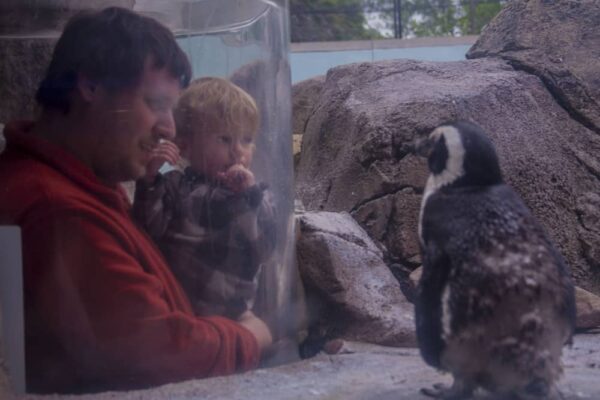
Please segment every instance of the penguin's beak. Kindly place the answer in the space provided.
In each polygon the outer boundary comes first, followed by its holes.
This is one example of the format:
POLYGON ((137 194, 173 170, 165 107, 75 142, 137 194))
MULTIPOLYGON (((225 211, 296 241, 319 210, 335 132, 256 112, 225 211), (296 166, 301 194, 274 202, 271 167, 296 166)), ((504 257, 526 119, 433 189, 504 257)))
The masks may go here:
POLYGON ((430 154, 433 147, 433 145, 432 140, 428 137, 423 137, 425 138, 420 138, 414 141, 414 153, 422 157, 428 158, 430 154))

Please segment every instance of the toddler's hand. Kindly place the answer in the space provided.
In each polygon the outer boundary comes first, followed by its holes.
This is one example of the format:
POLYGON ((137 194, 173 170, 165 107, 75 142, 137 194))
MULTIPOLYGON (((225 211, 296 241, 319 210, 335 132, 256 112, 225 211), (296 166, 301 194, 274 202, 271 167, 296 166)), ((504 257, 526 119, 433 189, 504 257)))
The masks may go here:
POLYGON ((146 174, 144 178, 148 183, 153 182, 161 166, 166 162, 167 162, 173 165, 177 164, 179 157, 179 149, 172 141, 162 140, 154 150, 151 158, 146 167, 146 174))
POLYGON ((251 171, 240 164, 237 164, 232 166, 225 172, 219 174, 219 177, 224 186, 228 188, 234 192, 239 193, 247 189, 255 184, 255 180, 254 175, 251 171))

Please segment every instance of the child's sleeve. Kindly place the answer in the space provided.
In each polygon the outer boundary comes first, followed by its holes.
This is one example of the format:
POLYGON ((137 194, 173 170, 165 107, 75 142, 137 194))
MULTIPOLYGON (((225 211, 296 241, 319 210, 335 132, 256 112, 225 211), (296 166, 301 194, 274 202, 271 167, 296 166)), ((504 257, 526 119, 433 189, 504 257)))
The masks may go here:
POLYGON ((199 225, 212 227, 211 241, 218 241, 214 245, 221 246, 226 245, 231 256, 229 260, 239 260, 241 270, 237 275, 249 280, 254 278, 259 267, 263 263, 271 256, 275 247, 276 230, 276 217, 272 193, 267 188, 267 184, 259 183, 240 193, 235 193, 221 187, 212 187, 201 193, 195 192, 193 197, 193 213, 199 225))
POLYGON ((143 180, 137 180, 133 206, 133 217, 145 230, 154 240, 162 237, 166 231, 169 224, 176 214, 179 195, 178 190, 179 183, 181 179, 181 172, 177 171, 172 171, 164 175, 158 174, 154 182, 148 183, 143 180))

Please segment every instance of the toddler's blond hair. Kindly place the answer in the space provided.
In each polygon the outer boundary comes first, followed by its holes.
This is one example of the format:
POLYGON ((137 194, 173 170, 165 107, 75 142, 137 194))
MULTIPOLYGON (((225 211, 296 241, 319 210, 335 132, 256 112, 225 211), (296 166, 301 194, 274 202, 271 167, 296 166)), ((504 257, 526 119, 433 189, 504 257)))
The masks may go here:
POLYGON ((240 87, 225 79, 217 77, 205 77, 193 81, 180 97, 174 113, 177 135, 187 136, 195 132, 205 133, 208 127, 222 126, 227 130, 242 131, 256 135, 259 127, 259 114, 257 106, 252 97, 240 87))

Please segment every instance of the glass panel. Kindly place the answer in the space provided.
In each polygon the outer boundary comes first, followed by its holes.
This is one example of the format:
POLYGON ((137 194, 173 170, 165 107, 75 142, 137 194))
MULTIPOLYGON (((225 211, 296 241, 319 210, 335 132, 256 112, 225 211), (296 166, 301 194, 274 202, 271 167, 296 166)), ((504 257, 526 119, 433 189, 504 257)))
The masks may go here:
POLYGON ((290 137, 282 132, 289 132, 290 110, 290 83, 288 59, 287 32, 283 23, 285 19, 284 10, 273 3, 260 1, 233 1, 244 4, 232 17, 234 21, 229 30, 217 16, 224 16, 217 11, 229 11, 225 15, 231 14, 231 6, 220 0, 192 3, 189 15, 199 15, 199 18, 191 20, 185 29, 178 29, 178 40, 182 47, 190 57, 195 77, 218 76, 229 79, 250 93, 257 103, 261 116, 261 132, 258 136, 259 143, 256 150, 256 168, 269 182, 279 182, 281 186, 291 186, 287 183, 291 177, 291 170, 288 165, 290 158, 290 137), (204 5, 208 5, 209 12, 195 14, 193 10, 204 11, 204 5), (287 171, 281 179, 274 176, 282 171, 287 171), (267 160, 273 156, 279 160, 267 160))
MULTIPOLYGON (((296 319, 290 320, 290 307, 297 307, 299 282, 292 266, 294 262, 294 249, 291 235, 293 228, 293 176, 291 160, 291 94, 290 71, 288 60, 288 37, 286 9, 283 2, 261 1, 232 1, 211 0, 185 3, 182 7, 184 18, 180 19, 165 15, 157 18, 177 22, 174 26, 180 45, 190 57, 195 78, 216 76, 226 78, 248 92, 256 101, 260 116, 260 123, 252 169, 259 181, 267 183, 276 195, 276 206, 279 217, 277 224, 277 238, 288 238, 278 241, 274 259, 265 267, 255 307, 258 313, 270 319, 277 315, 276 329, 279 335, 292 335, 300 322, 296 319)), ((275 354, 273 360, 294 358, 296 350, 294 345, 283 346, 281 351, 289 354, 275 354)))
MULTIPOLYGON (((262 366, 268 366, 298 359, 296 336, 302 322, 303 303, 301 286, 296 272, 293 233, 293 190, 290 69, 288 61, 289 33, 286 1, 248 0, 126 0, 118 1, 38 0, 19 1, 7 0, 0 5, 0 54, 21 61, 20 67, 12 64, 0 69, 1 82, 21 81, 22 85, 6 86, 14 103, 0 102, 0 123, 14 130, 11 120, 17 118, 37 121, 32 130, 58 147, 69 157, 75 155, 74 163, 83 162, 102 184, 106 183, 97 163, 82 156, 68 138, 68 146, 38 130, 47 110, 34 106, 32 99, 51 56, 51 50, 69 19, 82 10, 101 10, 108 6, 119 6, 156 19, 171 30, 191 65, 191 83, 173 109, 153 104, 154 100, 145 95, 143 99, 163 123, 171 121, 177 126, 177 135, 161 134, 161 139, 148 157, 149 162, 137 181, 121 179, 134 203, 132 214, 136 221, 157 244, 179 284, 187 294, 196 315, 203 317, 217 315, 241 321, 248 308, 268 325, 275 342, 263 355, 262 366), (143 202, 157 186, 161 188, 161 216, 168 214, 165 230, 155 236, 143 202), (177 160, 164 155, 173 144, 179 147, 181 158, 177 160), (157 177, 149 173, 156 158, 160 167, 157 177)), ((68 310, 61 311, 65 318, 80 311, 89 324, 89 332, 74 331, 66 325, 61 334, 51 328, 58 353, 80 339, 84 343, 98 333, 98 313, 105 313, 106 309, 90 311, 88 294, 94 294, 105 278, 102 261, 82 248, 79 271, 95 265, 94 275, 73 277, 71 269, 52 262, 43 274, 33 260, 40 244, 28 242, 28 238, 51 237, 67 226, 67 222, 55 224, 52 231, 42 232, 32 228, 30 215, 39 213, 44 219, 43 207, 19 208, 30 198, 21 194, 18 182, 11 181, 5 202, 0 202, 0 225, 22 225, 25 279, 25 304, 37 324, 54 318, 34 306, 39 291, 64 286, 73 291, 68 310), (48 276, 59 284, 53 286, 44 282, 48 276), (32 278, 32 270, 41 275, 32 278)), ((114 225, 122 224, 105 215, 108 228, 101 224, 92 228, 99 230, 128 257, 122 268, 140 264, 139 284, 161 288, 161 300, 178 310, 168 293, 169 279, 146 265, 148 254, 141 254, 135 240, 125 243, 114 225)), ((124 383, 90 382, 82 377, 75 387, 64 387, 64 392, 83 392, 130 388, 124 383)), ((24 156, 12 143, 14 134, 7 134, 6 144, 0 139, 0 167, 15 167, 15 155, 36 158, 39 154, 24 156)), ((96 80, 77 75, 78 86, 70 89, 90 103, 97 95, 96 80)), ((97 122, 110 124, 135 112, 134 106, 127 102, 124 107, 112 110, 114 116, 97 122)), ((106 368, 93 360, 96 348, 88 354, 75 355, 88 368, 106 368)), ((169 362, 165 361, 165 372, 154 380, 157 384, 180 380, 167 366, 169 362)), ((99 250, 83 234, 72 237, 73 242, 99 250)), ((77 205, 64 221, 81 214, 80 222, 91 217, 77 205)), ((38 199, 36 190, 53 190, 33 178, 32 197, 38 199)), ((12 324, 5 309, 11 302, 2 301, 3 324, 12 324)), ((130 331, 121 333, 126 337, 149 320, 134 321, 130 331)), ((58 362, 49 357, 48 369, 65 369, 58 362)), ((153 379, 141 379, 131 387, 146 387, 153 379)), ((26 320, 28 335, 39 327, 26 320)), ((115 300, 114 315, 126 314, 115 300)), ((122 339, 113 333, 108 349, 122 339)), ((56 117, 74 122, 71 113, 56 117)), ((123 294, 115 287, 114 298, 119 300, 123 294)), ((166 317, 149 314, 148 319, 166 317)), ((196 375, 212 375, 211 370, 196 375)))

